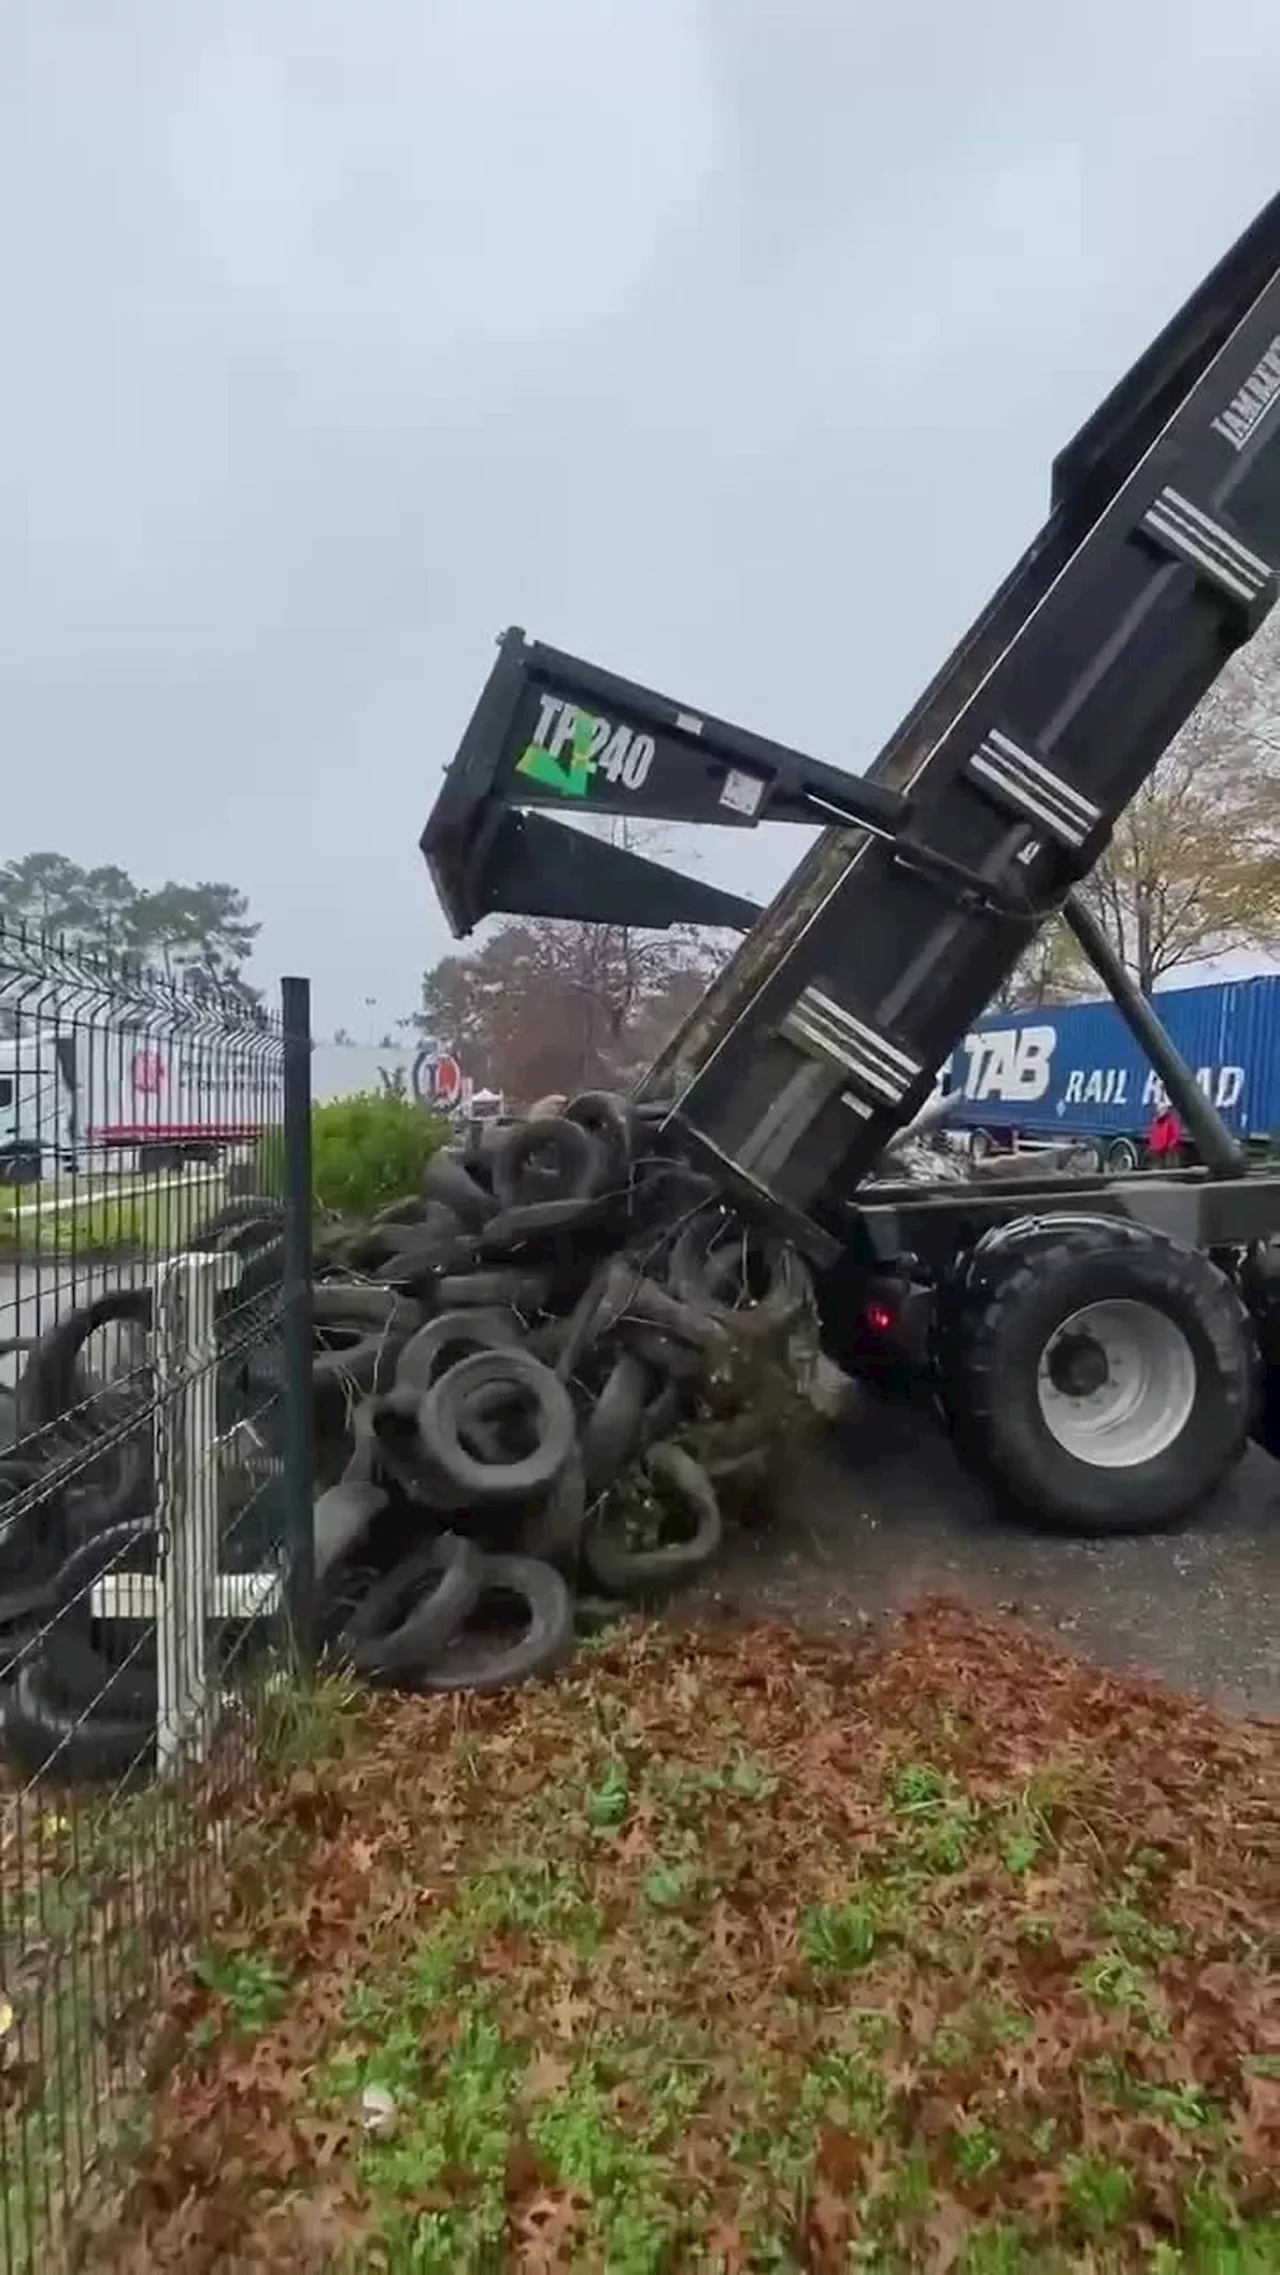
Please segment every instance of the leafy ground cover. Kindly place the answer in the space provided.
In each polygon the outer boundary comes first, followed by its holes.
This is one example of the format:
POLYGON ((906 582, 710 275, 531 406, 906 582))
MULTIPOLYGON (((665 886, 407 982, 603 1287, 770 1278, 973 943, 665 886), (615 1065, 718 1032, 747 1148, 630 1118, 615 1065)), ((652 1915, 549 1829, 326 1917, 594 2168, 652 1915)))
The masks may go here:
POLYGON ((477 2270, 952 2270, 987 2275, 1084 2268, 1238 2275, 1280 2267, 1280 2053, 1275 2032, 1280 1735, 1058 1655, 1018 1625, 931 1603, 908 1616, 884 1647, 852 1654, 770 1626, 693 1632, 634 1625, 589 1649, 557 1683, 491 1701, 372 1699, 327 1692, 324 1746, 308 1745, 275 1786, 238 1865, 219 1930, 172 2004, 170 2054, 147 2147, 88 2262, 96 2269, 384 2269, 391 2275, 477 2270))

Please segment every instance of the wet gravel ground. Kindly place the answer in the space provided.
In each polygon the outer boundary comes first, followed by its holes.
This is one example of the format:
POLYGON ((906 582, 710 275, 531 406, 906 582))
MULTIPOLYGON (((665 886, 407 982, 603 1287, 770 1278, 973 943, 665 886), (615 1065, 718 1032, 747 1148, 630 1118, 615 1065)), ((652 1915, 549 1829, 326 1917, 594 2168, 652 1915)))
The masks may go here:
POLYGON ((1182 1531, 1162 1536, 1089 1542, 1018 1528, 998 1519, 983 1491, 961 1470, 932 1415, 883 1405, 848 1386, 840 1420, 816 1427, 812 1446, 796 1464, 775 1516, 756 1533, 735 1535, 725 1560, 701 1595, 703 1608, 790 1619, 814 1629, 854 1630, 925 1595, 944 1592, 1046 1624, 1071 1645, 1118 1669, 1152 1674, 1178 1687, 1195 1690, 1231 1710, 1280 1719, 1280 1464, 1253 1448, 1213 1504, 1182 1531))

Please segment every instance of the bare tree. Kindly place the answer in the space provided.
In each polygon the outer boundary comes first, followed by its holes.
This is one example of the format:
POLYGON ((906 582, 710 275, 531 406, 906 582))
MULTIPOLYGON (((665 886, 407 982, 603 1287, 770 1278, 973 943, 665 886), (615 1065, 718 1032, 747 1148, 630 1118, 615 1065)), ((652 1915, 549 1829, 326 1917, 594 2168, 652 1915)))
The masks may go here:
MULTIPOLYGON (((626 1085, 642 1069, 703 987, 727 949, 689 927, 660 930, 625 924, 521 919, 501 924, 478 951, 445 958, 424 977, 421 1009, 414 1020, 419 1030, 455 1050, 469 1074, 519 1100, 601 1084, 626 1085)), ((654 858, 667 851, 667 833, 612 816, 591 826, 613 843, 654 858)))
POLYGON ((1042 927, 992 1000, 992 1008, 1009 1011, 1066 1004, 1098 988, 1096 980, 1090 988, 1090 975, 1071 934, 1056 920, 1042 927))
MULTIPOLYGON (((1123 813, 1106 852, 1079 890, 1128 969, 1148 994, 1170 974, 1240 951, 1280 949, 1280 627, 1269 626, 1236 656, 1123 813)), ((995 1007, 1008 1010, 1065 1003, 1098 992, 1099 983, 1065 926, 1045 925, 994 999, 995 1007)))
POLYGON ((419 1024, 424 1032, 455 1050, 468 1074, 522 1102, 546 1093, 628 1083, 647 1061, 664 1032, 676 1023, 691 990, 700 991, 710 970, 706 952, 680 937, 618 926, 534 921, 504 925, 476 954, 446 958, 425 975, 419 1024))
POLYGON ((1280 636, 1269 626, 1229 666, 1121 817, 1106 854, 1080 891, 1145 992, 1172 972, 1232 952, 1275 949, 1280 943, 1280 636))

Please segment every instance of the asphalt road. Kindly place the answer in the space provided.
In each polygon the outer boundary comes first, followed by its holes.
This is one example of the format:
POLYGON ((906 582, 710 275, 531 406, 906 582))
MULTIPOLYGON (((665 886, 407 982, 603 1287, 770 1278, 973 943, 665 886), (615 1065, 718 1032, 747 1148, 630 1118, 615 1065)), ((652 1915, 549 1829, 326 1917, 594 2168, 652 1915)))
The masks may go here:
MULTIPOLYGON (((1150 1538, 1087 1543, 1001 1524, 980 1488, 960 1470, 943 1435, 926 1415, 883 1406, 850 1389, 841 1421, 815 1430, 814 1444, 795 1469, 777 1514, 756 1533, 736 1539, 703 1595, 750 1613, 791 1618, 814 1627, 848 1629, 931 1592, 953 1592, 1045 1622, 1064 1638, 1110 1665, 1149 1672, 1179 1686, 1197 1689, 1233 1709, 1280 1717, 1280 1465, 1252 1450, 1212 1505, 1181 1533, 1150 1538)), ((132 1277, 125 1267, 43 1262, 0 1268, 0 1339, 36 1332, 68 1305, 132 1277)), ((12 1384, 19 1359, 2 1356, 0 1386, 12 1384)))
POLYGON ((1183 1531, 1154 1537, 1084 1542, 999 1521, 984 1493, 959 1467, 942 1432, 927 1415, 884 1406, 850 1389, 843 1419, 818 1431, 808 1456, 797 1464, 777 1513, 758 1533, 738 1542, 708 1591, 742 1612, 785 1617, 818 1628, 851 1629, 930 1593, 950 1593, 1047 1624, 1061 1639, 1113 1667, 1152 1674, 1238 1711, 1280 1718, 1280 1464, 1252 1448, 1214 1502, 1183 1531))

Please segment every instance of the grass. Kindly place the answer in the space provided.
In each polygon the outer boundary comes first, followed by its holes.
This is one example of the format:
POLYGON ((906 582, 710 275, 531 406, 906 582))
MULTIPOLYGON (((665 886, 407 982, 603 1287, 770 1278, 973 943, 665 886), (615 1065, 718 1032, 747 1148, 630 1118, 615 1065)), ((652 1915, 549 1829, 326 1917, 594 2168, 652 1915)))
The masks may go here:
POLYGON ((13 1196, 0 1204, 0 1253, 111 1254, 151 1253, 171 1249, 221 1204, 225 1190, 222 1179, 208 1174, 196 1177, 154 1176, 149 1182, 128 1182, 119 1193, 105 1189, 91 1194, 79 1205, 67 1207, 65 1188, 41 1187, 11 1189, 13 1196), (50 1196, 57 1191, 61 1205, 50 1206, 50 1196))
POLYGON ((287 1774, 301 1744, 311 1759, 323 1741, 324 1701, 279 1693, 260 1680, 218 1736, 208 1763, 194 1763, 169 1782, 124 1783, 104 1792, 15 1783, 0 1794, 0 2170, 0 2267, 55 2267, 68 2212, 89 2178, 132 2137, 141 2064, 162 2007, 165 1983, 195 1922, 205 1917, 219 1881, 235 1815, 250 1808, 265 1767, 276 1763, 287 1774))
POLYGON ((1280 2078, 1265 2028, 1275 1925, 1275 1805, 1280 1738, 1054 1655, 1019 1629, 939 1606, 913 1614, 883 1656, 860 1661, 770 1627, 709 1637, 631 1626, 583 1653, 559 1683, 484 1702, 369 1699, 323 1686, 281 1750, 290 1766, 234 1869, 226 1912, 172 2008, 176 2061, 157 2097, 149 2141, 112 2225, 89 2248, 91 2267, 386 2270, 391 2275, 498 2270, 953 2270, 970 2275, 1085 2269, 1247 2275, 1280 2265, 1275 2179, 1280 2078))
POLYGON ((109 2044, 139 2006, 147 1985, 147 1907, 155 1810, 151 1796, 116 1796, 108 1807, 26 1789, 0 1801, 0 1967, 6 1988, 0 2007, 0 2257, 18 2269, 43 2264, 93 2156, 114 2095, 117 2063, 109 2044))

